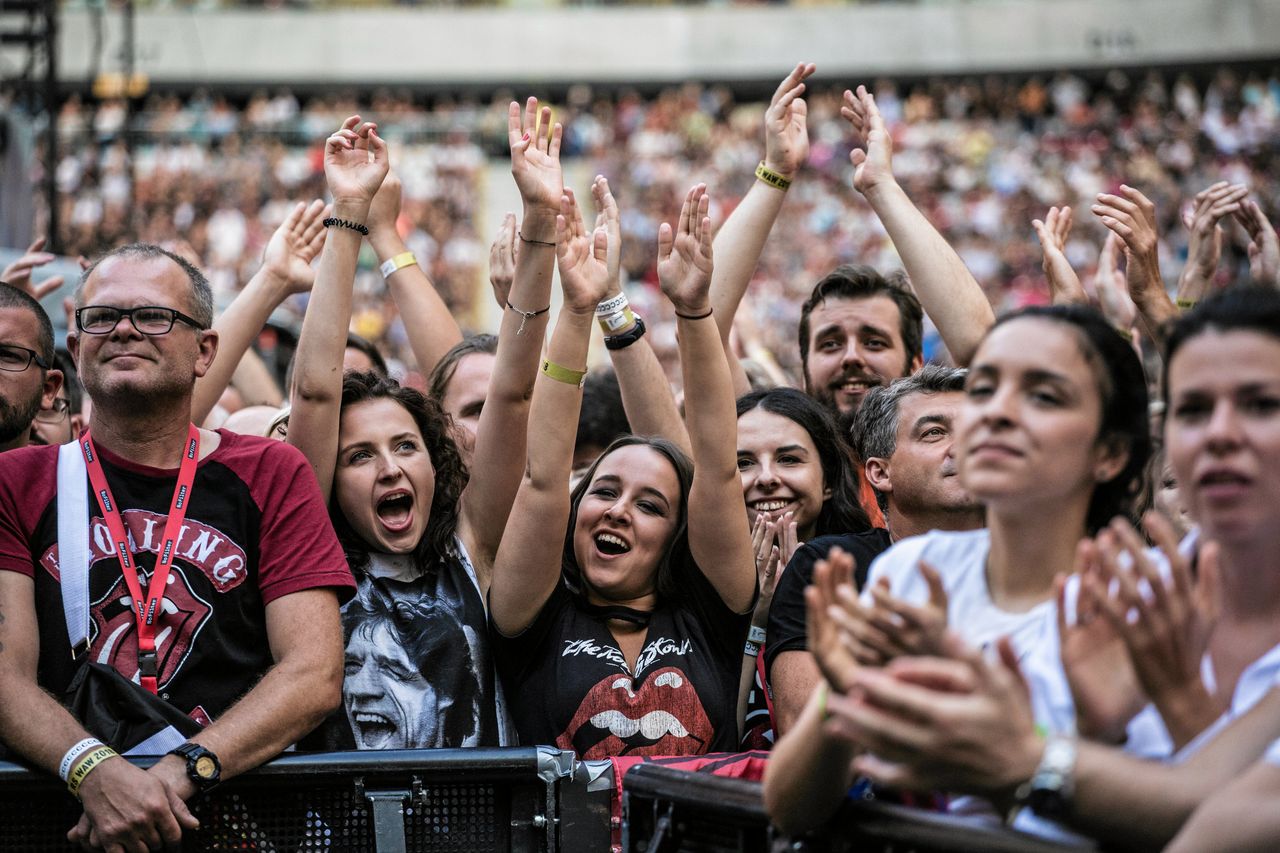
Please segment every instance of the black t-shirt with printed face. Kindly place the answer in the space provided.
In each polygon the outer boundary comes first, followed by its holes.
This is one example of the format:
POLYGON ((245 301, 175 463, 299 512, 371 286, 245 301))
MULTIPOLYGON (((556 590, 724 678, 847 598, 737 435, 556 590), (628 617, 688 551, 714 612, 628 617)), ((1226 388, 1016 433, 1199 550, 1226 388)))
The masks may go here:
MULTIPOLYGON (((158 686, 161 697, 205 725, 251 688, 272 663, 265 622, 265 605, 290 593, 317 587, 334 588, 344 600, 355 586, 310 468, 298 450, 278 442, 221 432, 220 446, 199 463, 157 624, 158 686)), ((0 453, 0 568, 34 577, 40 648, 37 682, 56 696, 62 695, 75 673, 62 605, 57 538, 56 468, 57 445, 0 453)), ((89 498, 89 592, 91 660, 111 666, 127 678, 138 679, 137 630, 130 595, 97 502, 89 498)), ((154 568, 178 472, 135 465, 99 447, 99 454, 140 568, 149 580, 154 568)))
POLYGON ((604 619, 583 609, 564 584, 558 586, 533 623, 522 634, 507 639, 493 628, 495 658, 518 734, 523 745, 544 744, 575 751, 583 760, 630 755, 693 755, 735 749, 737 741, 736 709, 742 650, 750 614, 732 614, 700 572, 672 599, 653 611, 633 674, 604 619))

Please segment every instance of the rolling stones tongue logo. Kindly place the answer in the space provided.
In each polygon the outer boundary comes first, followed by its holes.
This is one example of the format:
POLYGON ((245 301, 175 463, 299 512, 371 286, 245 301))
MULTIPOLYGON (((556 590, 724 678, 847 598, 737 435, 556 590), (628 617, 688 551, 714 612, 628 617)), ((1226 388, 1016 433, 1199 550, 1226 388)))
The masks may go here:
MULTIPOLYGON (((211 613, 211 606, 192 591, 180 567, 173 565, 157 619, 156 643, 158 662, 158 685, 163 688, 177 672, 189 654, 194 638, 211 613)), ((121 576, 107 594, 91 606, 91 659, 110 666, 127 678, 134 680, 138 679, 137 627, 132 598, 121 576)))
POLYGON ((682 670, 672 667, 664 667, 652 673, 636 688, 631 677, 623 673, 609 674, 590 690, 564 732, 557 739, 558 748, 575 750, 583 760, 623 755, 655 756, 704 753, 714 734, 712 725, 695 690, 682 670))

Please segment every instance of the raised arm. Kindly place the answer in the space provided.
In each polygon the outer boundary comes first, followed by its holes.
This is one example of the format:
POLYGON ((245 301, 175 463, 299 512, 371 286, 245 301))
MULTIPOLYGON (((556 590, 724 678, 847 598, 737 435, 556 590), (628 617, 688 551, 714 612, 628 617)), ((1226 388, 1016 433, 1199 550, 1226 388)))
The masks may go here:
POLYGON ((1166 291, 1159 267, 1158 239, 1154 204, 1139 191, 1123 184, 1118 195, 1100 194, 1091 209, 1108 229, 1117 235, 1124 247, 1126 256, 1126 281, 1129 292, 1148 335, 1157 342, 1163 341, 1163 329, 1168 321, 1177 316, 1178 310, 1166 291))
POLYGON ((1042 264, 1048 283, 1052 304, 1089 304, 1087 293, 1065 255, 1066 242, 1072 226, 1072 211, 1070 207, 1055 207, 1050 208, 1044 220, 1033 220, 1032 225, 1041 245, 1043 259, 1042 264))
POLYGON ((757 180, 721 227, 713 243, 717 261, 712 277, 710 299, 722 341, 728 353, 729 336, 738 307, 748 287, 766 241, 781 209, 788 186, 808 159, 807 105, 801 96, 806 88, 805 80, 817 70, 813 63, 800 63, 778 86, 765 113, 765 168, 785 181, 787 185, 777 185, 757 180))
POLYGON ((379 265, 386 265, 383 273, 389 291, 401 316, 419 371, 427 376, 445 352, 462 339, 461 331, 448 307, 441 298, 423 268, 403 241, 397 227, 401 206, 402 184, 394 171, 390 171, 375 195, 369 211, 369 243, 376 253, 379 265))
POLYGON ((325 204, 316 200, 308 204, 299 201, 273 234, 264 253, 263 264, 242 290, 215 321, 213 327, 219 334, 218 354, 208 372, 195 383, 192 418, 195 423, 202 423, 215 406, 251 348, 254 341, 274 310, 290 295, 310 290, 316 278, 311 263, 324 245, 325 231, 322 223, 325 216, 325 204))
POLYGON ((1264 213, 1258 202, 1249 198, 1235 216, 1245 229, 1250 239, 1247 249, 1250 266, 1250 275, 1255 281, 1274 287, 1280 288, 1280 240, 1274 227, 1264 213))
MULTIPOLYGON (((642 337, 620 348, 609 348, 609 356, 617 376, 624 410, 634 434, 663 436, 688 453, 692 452, 687 431, 664 370, 646 337, 642 337)), ((621 227, 619 211, 606 179, 598 175, 591 186, 598 213, 596 228, 605 227, 609 237, 609 257, 610 284, 602 305, 624 298, 620 280, 621 246, 621 227)), ((597 317, 603 328, 621 316, 621 324, 605 331, 606 336, 622 339, 634 331, 636 320, 622 308, 597 317)), ((588 238, 578 207, 574 205, 575 221, 571 225, 577 240, 588 238)))
MULTIPOLYGON (((338 447, 344 353, 351 313, 353 286, 361 240, 361 232, 338 224, 327 229, 311 299, 305 315, 296 353, 288 441, 302 451, 315 471, 322 495, 330 494, 338 447)), ((324 168, 332 198, 332 217, 361 226, 366 224, 372 199, 388 170, 386 146, 373 123, 361 122, 359 116, 351 116, 324 144, 324 168)))
POLYGON ((1187 260, 1179 279, 1177 297, 1178 303, 1194 303, 1209 294, 1220 262, 1223 240, 1223 231, 1219 223, 1225 217, 1239 212, 1248 193, 1248 187, 1220 181, 1197 194, 1190 209, 1183 212, 1183 222, 1189 233, 1187 260))
POLYGON ((689 543, 694 559, 726 605, 735 612, 745 612, 753 602, 756 580, 750 534, 736 455, 736 407, 729 370, 708 294, 713 266, 709 203, 705 185, 699 184, 687 193, 676 229, 664 222, 659 230, 658 273, 661 289, 674 306, 678 322, 678 336, 685 395, 686 418, 693 451, 694 476, 690 492, 688 512, 689 543))
MULTIPOLYGON (((495 560, 490 595, 490 613, 494 624, 503 635, 514 636, 529 626, 559 583, 564 535, 570 514, 569 481, 588 350, 595 309, 608 287, 608 232, 599 227, 588 240, 570 240, 571 200, 566 193, 557 222, 557 250, 564 301, 534 389, 530 415, 527 468, 495 560)), ((521 248, 522 257, 529 254, 527 245, 521 248)))
POLYGON ((898 183, 892 172, 892 140, 872 95, 861 85, 856 94, 846 89, 841 113, 852 125, 866 145, 866 150, 855 148, 849 155, 854 168, 853 186, 866 198, 894 244, 924 310, 933 321, 957 365, 967 365, 987 331, 994 323, 994 313, 982 289, 957 253, 913 203, 898 183))
POLYGON ((524 471, 528 418, 550 303, 559 210, 563 188, 559 152, 563 129, 559 123, 552 124, 550 108, 539 109, 537 100, 531 97, 525 106, 523 134, 519 104, 511 102, 508 116, 513 175, 524 203, 520 239, 523 244, 516 259, 513 280, 506 302, 490 384, 478 424, 471 476, 461 501, 462 531, 484 588, 524 471))

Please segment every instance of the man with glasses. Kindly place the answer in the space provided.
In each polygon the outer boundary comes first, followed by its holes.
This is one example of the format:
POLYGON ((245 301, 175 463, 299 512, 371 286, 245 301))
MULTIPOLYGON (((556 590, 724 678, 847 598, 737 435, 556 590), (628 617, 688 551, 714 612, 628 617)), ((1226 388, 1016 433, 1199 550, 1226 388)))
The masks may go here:
POLYGON ((49 318, 37 301, 19 289, 0 283, 0 452, 26 447, 31 435, 33 421, 41 410, 52 408, 62 386, 63 376, 54 366, 54 350, 53 329, 49 318))
POLYGON ((352 595, 354 584, 311 470, 299 452, 281 442, 198 429, 190 422, 194 382, 207 371, 218 350, 209 283, 190 263, 158 247, 138 244, 115 250, 87 269, 76 294, 75 327, 67 341, 94 410, 90 430, 79 441, 89 480, 88 650, 72 648, 63 614, 63 592, 73 572, 86 572, 58 548, 57 448, 31 447, 0 456, 0 740, 35 764, 53 772, 69 764, 69 786, 84 802, 84 816, 68 837, 92 849, 152 849, 175 844, 196 823, 183 801, 221 781, 273 757, 324 719, 340 703, 343 649, 338 600, 352 595), (145 772, 99 748, 58 701, 85 658, 111 667, 206 727, 145 772), (100 756, 85 773, 77 748, 100 756))

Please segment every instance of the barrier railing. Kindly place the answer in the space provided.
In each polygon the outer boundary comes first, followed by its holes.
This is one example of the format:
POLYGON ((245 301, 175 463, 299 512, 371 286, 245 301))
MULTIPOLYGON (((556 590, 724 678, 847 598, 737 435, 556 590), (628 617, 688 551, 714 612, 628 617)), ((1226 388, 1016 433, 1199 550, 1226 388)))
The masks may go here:
MULTIPOLYGON (((558 853, 605 853, 611 849, 613 776, 577 761, 570 753, 544 747, 329 753, 289 755, 228 782, 192 804, 202 826, 184 837, 184 851, 220 851, 382 853, 558 853)), ((1073 853, 1094 848, 1063 846, 1004 828, 977 826, 963 819, 874 802, 849 802, 821 832, 797 839, 783 837, 769 825, 758 784, 643 763, 630 769, 624 780, 621 838, 625 853, 768 853, 772 851, 920 851, 1073 853)), ((42 852, 72 850, 65 837, 80 815, 80 806, 54 778, 0 761, 0 851, 42 852)), ((144 768, 152 759, 136 760, 144 768)))
MULTIPOLYGON (((184 836, 184 851, 350 851, 354 853, 474 853, 515 851, 606 850, 609 844, 609 791, 591 795, 575 777, 578 765, 571 754, 549 748, 526 748, 366 752, 290 755, 228 782, 192 804, 201 828, 184 836)), ((55 779, 0 761, 0 850, 38 853, 71 849, 64 837, 80 816, 80 806, 55 779)), ((143 759, 135 763, 148 767, 153 760, 143 759)))
POLYGON ((768 853, 773 850, 871 853, 908 850, 926 853, 949 851, 956 853, 1078 853, 1094 847, 1062 845, 1000 827, 980 826, 962 818, 875 802, 849 802, 821 831, 797 840, 783 837, 771 827, 763 807, 760 783, 687 772, 643 763, 626 774, 623 787, 623 850, 627 853, 671 853, 696 850, 702 853, 768 853))

